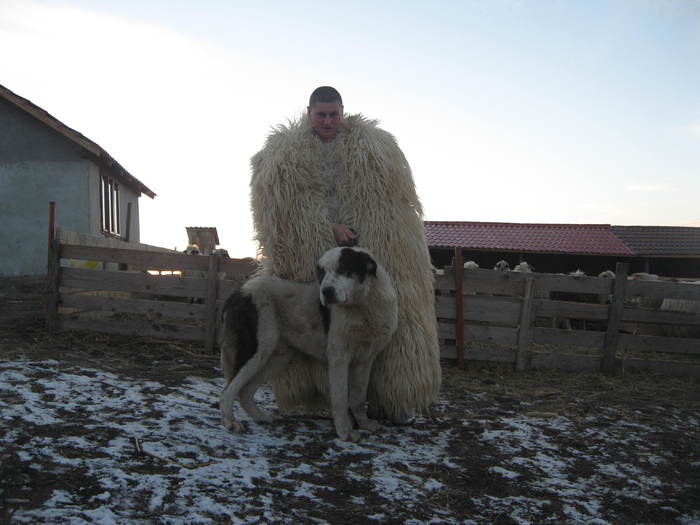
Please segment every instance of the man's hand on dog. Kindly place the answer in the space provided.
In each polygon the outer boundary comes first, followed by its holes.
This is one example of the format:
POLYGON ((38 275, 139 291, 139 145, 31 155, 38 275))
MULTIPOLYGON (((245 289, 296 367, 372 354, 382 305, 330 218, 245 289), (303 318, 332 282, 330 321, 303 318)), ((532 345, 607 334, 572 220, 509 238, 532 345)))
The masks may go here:
POLYGON ((338 246, 353 246, 357 245, 358 237, 355 231, 344 224, 334 224, 332 227, 333 233, 338 246))

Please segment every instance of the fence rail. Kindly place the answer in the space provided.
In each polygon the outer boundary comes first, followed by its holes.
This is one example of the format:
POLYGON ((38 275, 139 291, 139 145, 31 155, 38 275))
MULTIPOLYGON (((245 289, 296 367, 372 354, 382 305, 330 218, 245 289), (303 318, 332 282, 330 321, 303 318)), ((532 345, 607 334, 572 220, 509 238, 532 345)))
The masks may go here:
POLYGON ((58 231, 50 244, 48 273, 47 324, 51 330, 86 330, 200 341, 209 352, 215 347, 222 303, 229 294, 257 268, 251 260, 228 259, 220 255, 191 255, 130 243, 122 243, 123 247, 93 245, 89 237, 58 231))

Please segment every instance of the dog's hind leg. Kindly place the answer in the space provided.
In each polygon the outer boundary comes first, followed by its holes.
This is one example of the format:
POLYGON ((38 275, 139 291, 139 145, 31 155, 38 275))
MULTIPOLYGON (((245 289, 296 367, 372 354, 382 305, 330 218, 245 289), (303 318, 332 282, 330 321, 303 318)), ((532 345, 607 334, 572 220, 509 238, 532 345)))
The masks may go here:
POLYGON ((233 406, 236 398, 241 400, 241 405, 248 415, 256 419, 256 415, 260 416, 265 419, 264 413, 254 403, 254 392, 261 383, 256 379, 260 375, 264 376, 268 361, 275 355, 279 341, 279 333, 276 327, 272 326, 263 333, 258 335, 258 348, 254 355, 247 361, 224 389, 220 398, 220 408, 222 424, 228 429, 237 432, 242 432, 246 429, 244 424, 233 419, 233 406), (241 399, 242 392, 250 383, 250 387, 245 392, 245 399, 241 399))
POLYGON ((252 419, 258 422, 270 422, 274 421, 275 417, 271 412, 261 409, 255 401, 254 396, 260 386, 277 375, 288 365, 294 354, 293 350, 289 349, 281 342, 277 347, 274 354, 270 357, 262 370, 251 378, 241 389, 239 395, 239 399, 241 406, 252 419))

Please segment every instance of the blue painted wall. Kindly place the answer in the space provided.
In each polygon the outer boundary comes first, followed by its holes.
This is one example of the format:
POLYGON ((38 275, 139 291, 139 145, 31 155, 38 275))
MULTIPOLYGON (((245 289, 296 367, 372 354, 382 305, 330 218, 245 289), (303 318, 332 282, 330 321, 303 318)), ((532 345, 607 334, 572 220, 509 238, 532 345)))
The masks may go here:
MULTIPOLYGON (((56 226, 63 229, 95 235, 101 235, 99 183, 100 171, 98 165, 89 159, 81 147, 7 101, 0 98, 0 276, 39 275, 46 273, 49 201, 56 201, 56 226)), ((121 227, 122 235, 126 232, 126 210, 128 202, 132 203, 130 241, 139 242, 138 194, 120 183, 121 227)))

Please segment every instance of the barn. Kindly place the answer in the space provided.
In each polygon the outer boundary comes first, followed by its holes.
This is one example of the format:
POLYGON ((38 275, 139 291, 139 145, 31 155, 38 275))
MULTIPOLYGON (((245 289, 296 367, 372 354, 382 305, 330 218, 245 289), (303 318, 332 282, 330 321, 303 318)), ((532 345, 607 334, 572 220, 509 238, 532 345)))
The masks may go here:
POLYGON ((648 272, 670 277, 700 279, 700 228, 652 226, 613 226, 605 224, 545 224, 489 222, 425 221, 425 232, 433 264, 437 269, 452 265, 456 249, 461 249, 463 261, 473 260, 482 268, 492 268, 500 260, 506 260, 512 267, 526 259, 539 273, 568 273, 580 269, 589 275, 596 275, 605 270, 614 270, 618 261, 630 263, 630 272, 648 272))
POLYGON ((0 225, 0 276, 39 275, 46 273, 49 202, 56 202, 56 221, 61 227, 78 233, 101 236, 129 242, 140 240, 138 199, 142 194, 154 199, 155 193, 132 175, 100 146, 75 130, 67 126, 35 104, 0 85, 0 225))

